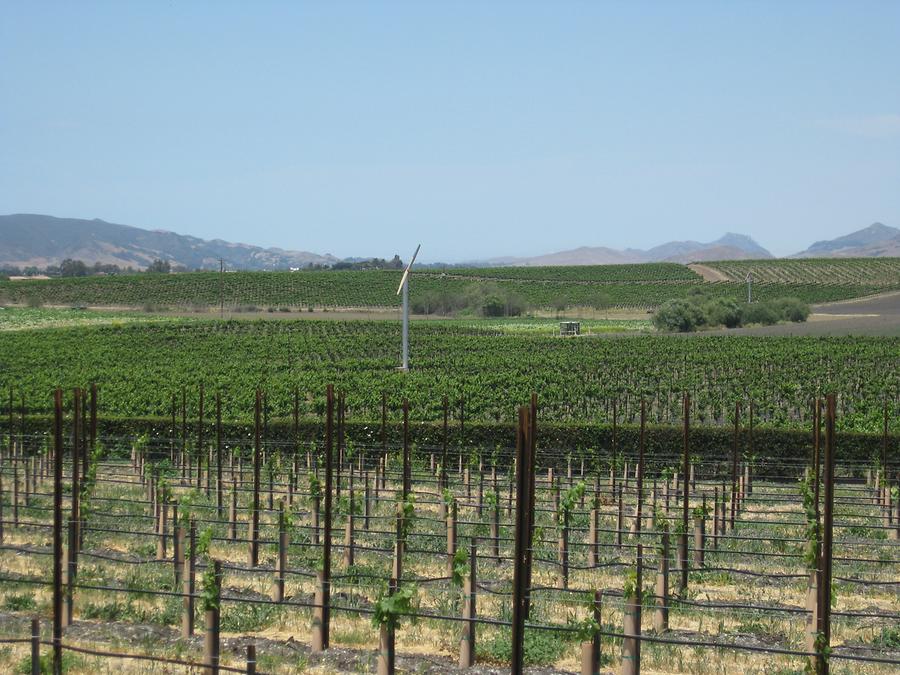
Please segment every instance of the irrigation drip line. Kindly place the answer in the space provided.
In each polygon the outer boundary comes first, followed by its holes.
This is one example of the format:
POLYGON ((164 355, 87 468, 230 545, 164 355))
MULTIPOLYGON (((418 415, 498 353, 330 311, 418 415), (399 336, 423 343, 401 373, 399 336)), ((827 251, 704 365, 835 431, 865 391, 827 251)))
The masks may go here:
MULTIPOLYGON (((60 643, 60 647, 65 650, 96 656, 139 660, 163 663, 203 669, 209 667, 205 664, 196 662, 145 655, 102 651, 93 649, 78 647, 64 643, 60 643)), ((236 673, 245 673, 247 669, 226 666, 219 664, 217 670, 236 673)), ((41 640, 40 644, 48 646, 54 646, 54 642, 50 640, 41 640)), ((259 670, 259 675, 263 675, 259 670)))

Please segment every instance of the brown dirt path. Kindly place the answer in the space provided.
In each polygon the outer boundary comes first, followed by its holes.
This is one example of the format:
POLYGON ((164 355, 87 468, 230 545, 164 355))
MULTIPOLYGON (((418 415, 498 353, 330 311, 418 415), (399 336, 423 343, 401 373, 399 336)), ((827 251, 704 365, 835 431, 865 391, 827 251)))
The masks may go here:
POLYGON ((709 266, 697 263, 692 263, 687 265, 688 268, 703 277, 705 281, 711 282, 732 281, 730 277, 722 272, 709 266))

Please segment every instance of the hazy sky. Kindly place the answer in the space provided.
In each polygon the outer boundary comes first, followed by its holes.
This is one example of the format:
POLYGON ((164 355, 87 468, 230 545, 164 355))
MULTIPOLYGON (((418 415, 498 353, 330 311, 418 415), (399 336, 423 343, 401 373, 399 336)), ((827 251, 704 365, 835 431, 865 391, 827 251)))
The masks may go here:
POLYGON ((196 235, 343 255, 408 255, 420 240, 426 262, 534 254, 587 245, 647 247, 673 238, 711 240, 728 231, 747 233, 780 255, 879 221, 900 227, 900 2, 452 2, 44 2, 5 0, 0 5, 0 213, 30 212, 105 220, 196 235))

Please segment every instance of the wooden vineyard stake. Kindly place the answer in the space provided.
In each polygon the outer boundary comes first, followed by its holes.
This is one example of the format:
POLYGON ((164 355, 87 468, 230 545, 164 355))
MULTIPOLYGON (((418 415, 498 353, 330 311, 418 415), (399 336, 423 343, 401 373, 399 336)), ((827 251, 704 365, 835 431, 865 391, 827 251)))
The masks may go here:
POLYGON ((739 437, 740 429, 739 425, 740 411, 740 402, 735 402, 734 430, 732 454, 731 489, 730 514, 729 521, 729 529, 733 531, 735 527, 737 500, 737 470, 739 447, 739 437))
MULTIPOLYGON (((388 620, 381 623, 379 627, 379 650, 377 660, 377 675, 394 675, 395 669, 395 627, 393 621, 388 620)), ((389 596, 393 596, 397 592, 398 586, 398 579, 390 579, 388 592, 389 596)))
POLYGON ((64 628, 70 626, 73 620, 74 602, 74 589, 77 578, 78 552, 77 544, 78 534, 78 528, 77 523, 73 520, 68 521, 68 534, 65 563, 66 575, 65 579, 66 589, 64 600, 63 625, 64 628))
POLYGON ((285 575, 287 568, 287 560, 290 543, 289 534, 286 527, 284 508, 284 501, 279 502, 278 521, 278 548, 276 558, 273 582, 271 593, 271 597, 274 602, 280 603, 284 601, 285 575))
MULTIPOLYGON (((601 651, 601 637, 599 631, 594 631, 594 634, 590 641, 583 642, 581 646, 581 675, 600 675, 601 651)), ((601 624, 601 613, 602 591, 594 591, 594 596, 592 606, 592 616, 594 624, 599 627, 601 624)))
POLYGON ((31 621, 31 675, 41 675, 40 650, 40 618, 34 617, 31 621))
POLYGON ((194 616, 195 600, 194 596, 195 586, 195 579, 196 531, 196 526, 192 518, 190 524, 184 558, 184 568, 182 576, 182 591, 183 595, 182 616, 182 629, 181 634, 183 639, 187 639, 194 634, 194 616))
POLYGON ((53 675, 62 675, 62 621, 63 617, 62 602, 63 597, 62 568, 63 553, 62 536, 62 485, 63 463, 63 435, 62 390, 57 387, 54 397, 54 487, 53 564, 53 594, 52 599, 53 615, 52 636, 53 658, 53 675))
MULTIPOLYGON (((199 490, 202 486, 202 469, 204 453, 204 386, 200 382, 199 391, 199 401, 196 454, 197 462, 196 488, 199 490)), ((206 495, 209 496, 209 484, 207 481, 206 488, 206 495)))
POLYGON ((236 483, 232 482, 231 486, 228 521, 228 538, 232 541, 236 541, 237 537, 238 512, 237 489, 236 483))
POLYGON ((403 413, 403 456, 402 497, 403 501, 406 501, 411 485, 411 475, 409 438, 409 424, 408 420, 409 408, 408 400, 404 399, 402 403, 403 413))
POLYGON ((621 483, 618 487, 618 506, 616 532, 616 549, 622 549, 622 539, 624 524, 624 497, 621 483))
POLYGON ((403 561, 405 545, 405 520, 402 505, 398 504, 395 522, 395 537, 393 559, 392 577, 400 583, 402 579, 403 561))
POLYGON ((172 519, 173 525, 173 564, 174 568, 173 573, 175 585, 176 589, 181 583, 184 563, 185 537, 184 529, 179 521, 178 512, 178 506, 177 503, 173 505, 173 515, 172 519))
MULTIPOLYGON (((220 601, 213 606, 205 608, 204 621, 205 625, 203 662, 205 666, 204 675, 218 675, 219 671, 220 645, 220 601)), ((216 587, 216 598, 220 597, 222 573, 221 563, 217 560, 211 562, 214 569, 214 576, 216 587)))
POLYGON ((701 515, 694 517, 693 542, 693 563, 695 567, 703 567, 705 560, 705 541, 706 503, 706 496, 704 495, 702 501, 701 515))
POLYGON ((454 569, 454 560, 456 552, 457 536, 457 504, 455 500, 451 504, 446 520, 447 538, 447 574, 448 578, 452 578, 454 569))
POLYGON ((334 394, 333 385, 328 384, 326 391, 325 465, 324 508, 324 520, 322 550, 322 566, 318 574, 314 602, 313 625, 311 650, 315 653, 329 648, 330 614, 331 541, 333 437, 332 433, 334 406, 334 394))
POLYGON ((353 470, 351 467, 349 476, 348 491, 349 502, 348 503, 348 511, 346 515, 344 541, 343 562, 344 568, 351 568, 354 564, 354 502, 355 496, 354 491, 353 470))
POLYGON ((558 581, 558 587, 562 589, 567 589, 569 580, 569 519, 570 517, 568 509, 557 510, 557 515, 559 526, 558 551, 560 574, 558 581))
POLYGON ((223 435, 221 409, 221 392, 217 390, 215 399, 216 421, 216 457, 215 461, 216 467, 216 503, 218 518, 224 518, 223 492, 223 459, 222 455, 223 445, 223 435))
POLYGON ((681 570, 680 579, 679 594, 683 597, 687 595, 689 572, 688 541, 689 513, 689 502, 690 486, 689 482, 690 464, 689 454, 690 412, 690 397, 686 392, 683 396, 683 462, 682 471, 683 485, 682 489, 683 493, 682 526, 678 544, 680 557, 679 562, 681 570))
POLYGON ((260 461, 261 443, 260 436, 261 392, 257 388, 255 397, 254 418, 254 449, 253 472, 253 495, 250 525, 250 536, 249 565, 257 568, 259 559, 259 515, 260 461))
POLYGON ((641 600, 642 590, 642 559, 643 551, 642 544, 637 544, 637 551, 634 584, 634 588, 625 595, 624 623, 623 632, 625 636, 623 640, 621 670, 622 675, 639 675, 640 671, 641 600))
POLYGON ((157 560, 166 560, 168 531, 168 504, 166 500, 161 500, 159 506, 159 516, 157 520, 158 526, 157 560))
POLYGON ((256 675, 256 646, 251 644, 246 646, 246 666, 245 671, 247 675, 256 675))
POLYGON ((464 601, 462 617, 464 621, 460 645, 459 668, 469 668, 474 665, 476 652, 476 626, 475 621, 477 614, 476 608, 477 588, 476 580, 477 546, 477 539, 473 537, 470 542, 469 557, 469 572, 467 578, 465 578, 463 591, 464 601))
POLYGON ((658 551, 659 557, 659 566, 657 574, 655 592, 655 609, 653 617, 653 628, 656 633, 662 633, 668 630, 669 565, 670 551, 670 546, 668 524, 666 523, 660 537, 660 543, 658 551))
MULTIPOLYGON (((524 658, 524 629, 529 607, 531 550, 532 541, 533 515, 534 439, 535 423, 528 407, 519 408, 519 422, 517 430, 516 451, 516 510, 514 560, 512 641, 511 669, 513 673, 522 673, 524 658)), ((532 398, 532 411, 536 407, 535 398, 532 398)))

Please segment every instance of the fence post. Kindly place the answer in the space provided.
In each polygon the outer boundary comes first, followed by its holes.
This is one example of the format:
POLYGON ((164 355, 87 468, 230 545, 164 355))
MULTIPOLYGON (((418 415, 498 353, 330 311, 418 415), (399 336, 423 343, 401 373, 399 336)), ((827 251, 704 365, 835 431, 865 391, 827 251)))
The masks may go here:
POLYGON ((184 567, 182 579, 183 606, 182 619, 182 638, 186 639, 194 634, 194 610, 195 602, 194 598, 195 582, 196 525, 191 519, 184 559, 184 567))
POLYGON ((595 491, 593 505, 590 512, 588 538, 588 567, 597 567, 599 563, 598 530, 599 530, 599 500, 595 491))
POLYGON ((287 560, 289 544, 289 534, 286 529, 284 509, 284 501, 279 501, 278 524, 278 548, 275 566, 275 573, 271 593, 271 597, 274 602, 280 603, 284 601, 285 571, 287 568, 287 560))
POLYGON ((660 537, 659 562, 655 591, 655 610, 653 618, 653 628, 655 632, 660 633, 668 631, 668 606, 669 584, 669 570, 670 544, 669 539, 668 522, 665 527, 660 537))
POLYGON ((636 575, 633 593, 629 596, 625 595, 624 620, 624 628, 623 632, 626 636, 623 640, 621 670, 622 675, 639 675, 640 671, 641 602, 642 590, 642 544, 637 545, 636 575))
MULTIPOLYGON (((600 671, 601 651, 601 636, 598 628, 590 641, 583 642, 581 646, 581 675, 599 675, 600 671)), ((601 612, 602 592, 595 590, 592 606, 593 620, 597 627, 601 626, 601 612)))
MULTIPOLYGON (((220 631, 220 600, 215 606, 207 608, 205 612, 204 657, 205 671, 206 675, 218 675, 219 669, 220 643, 219 637, 220 631)), ((219 560, 212 561, 217 592, 215 596, 220 597, 221 593, 221 564, 219 560)))
POLYGON ((477 548, 477 539, 473 537, 470 544, 469 559, 469 571, 468 578, 464 580, 464 590, 463 625, 460 646, 459 668, 468 668, 474 666, 476 650, 476 625, 473 621, 476 617, 476 597, 477 593, 476 578, 477 548))
MULTIPOLYGON (((392 619, 380 624, 379 631, 379 652, 377 660, 377 675, 394 675, 395 669, 395 628, 392 619)), ((398 579, 392 578, 389 583, 389 595, 392 596, 397 591, 398 585, 398 579)))

